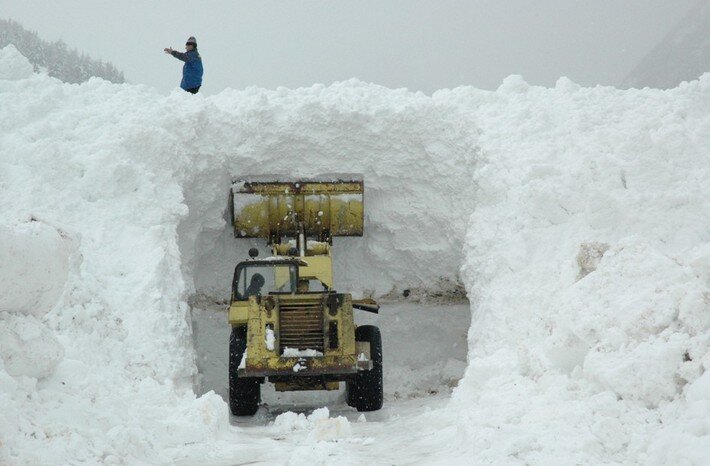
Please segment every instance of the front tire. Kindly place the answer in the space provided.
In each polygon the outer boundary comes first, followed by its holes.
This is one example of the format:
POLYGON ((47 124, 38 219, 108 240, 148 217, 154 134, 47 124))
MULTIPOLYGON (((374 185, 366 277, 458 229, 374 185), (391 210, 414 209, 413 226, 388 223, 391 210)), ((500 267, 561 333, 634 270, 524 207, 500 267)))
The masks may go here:
POLYGON ((346 382, 346 397, 348 405, 354 407, 359 411, 375 411, 381 409, 383 405, 383 375, 382 352, 382 343, 380 331, 376 326, 366 325, 357 327, 355 334, 356 341, 365 342, 370 342, 370 355, 373 365, 372 369, 358 372, 353 380, 346 382))
POLYGON ((259 379, 255 377, 238 377, 238 368, 246 350, 247 342, 247 326, 240 326, 238 327, 233 327, 230 337, 229 352, 229 402, 231 413, 236 416, 252 416, 257 412, 260 399, 260 386, 259 379))

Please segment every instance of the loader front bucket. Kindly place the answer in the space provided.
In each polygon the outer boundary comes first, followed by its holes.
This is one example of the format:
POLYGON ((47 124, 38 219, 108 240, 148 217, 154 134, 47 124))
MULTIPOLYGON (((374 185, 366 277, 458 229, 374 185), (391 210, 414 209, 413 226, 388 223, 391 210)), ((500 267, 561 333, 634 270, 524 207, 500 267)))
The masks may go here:
POLYGON ((297 237, 299 233, 299 225, 303 225, 305 236, 320 241, 332 242, 332 236, 363 236, 363 197, 364 187, 362 175, 323 175, 311 178, 298 179, 276 175, 274 176, 250 176, 238 178, 233 181, 230 193, 230 208, 235 237, 242 238, 266 238, 271 243, 279 243, 282 237, 297 237))

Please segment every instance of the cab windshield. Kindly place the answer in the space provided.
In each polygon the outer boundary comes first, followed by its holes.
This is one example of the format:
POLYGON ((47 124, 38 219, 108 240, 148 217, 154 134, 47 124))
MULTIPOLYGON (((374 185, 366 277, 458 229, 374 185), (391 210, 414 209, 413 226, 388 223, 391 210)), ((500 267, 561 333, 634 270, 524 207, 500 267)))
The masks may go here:
POLYGON ((236 267, 233 285, 233 299, 238 300, 246 300, 251 296, 265 296, 271 293, 295 293, 298 277, 298 266, 295 264, 275 264, 254 263, 250 264, 241 264, 236 267))

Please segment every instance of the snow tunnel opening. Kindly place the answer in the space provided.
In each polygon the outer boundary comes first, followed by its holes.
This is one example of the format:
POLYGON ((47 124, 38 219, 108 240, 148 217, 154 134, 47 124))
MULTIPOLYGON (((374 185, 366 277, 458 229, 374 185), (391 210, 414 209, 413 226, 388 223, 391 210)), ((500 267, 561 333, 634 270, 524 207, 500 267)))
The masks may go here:
MULTIPOLYGON (((467 358, 467 335, 471 320, 470 305, 460 283, 445 279, 436 280, 430 287, 412 287, 408 282, 390 287, 387 294, 361 285, 367 281, 359 277, 374 272, 372 265, 367 263, 367 232, 364 238, 334 238, 334 268, 336 289, 341 292, 352 292, 354 297, 374 296, 382 306, 379 315, 355 310, 355 325, 378 325, 383 336, 385 402, 432 396, 448 397, 464 374, 467 358)), ((189 243, 191 252, 184 251, 185 271, 194 286, 188 300, 196 365, 198 373, 194 389, 198 395, 213 391, 228 401, 228 342, 231 329, 227 320, 232 277, 237 263, 248 258, 249 248, 258 248, 261 258, 271 254, 264 240, 236 239, 223 208, 220 214, 221 223, 200 221, 198 227, 188 219, 180 230, 193 238, 189 243)), ((269 382, 262 385, 262 403, 272 406, 305 409, 326 405, 344 404, 345 383, 341 383, 339 391, 277 392, 269 382)), ((220 201, 216 200, 209 205, 217 206, 220 201)))
MULTIPOLYGON (((357 297, 370 296, 380 300, 383 308, 378 316, 356 311, 356 324, 379 324, 383 335, 385 401, 449 392, 463 375, 467 357, 467 335, 471 320, 470 309, 463 286, 457 279, 468 218, 473 208, 472 179, 477 151, 476 141, 462 130, 459 119, 442 114, 427 98, 414 105, 373 113, 372 104, 342 107, 342 101, 323 100, 322 95, 308 105, 278 106, 276 119, 266 119, 254 132, 248 125, 239 146, 223 145, 213 146, 222 153, 199 166, 204 170, 190 175, 182 190, 190 212, 179 229, 183 274, 188 284, 192 333, 198 373, 197 394, 213 390, 226 399, 228 392, 228 341, 230 330, 226 315, 235 265, 248 257, 248 248, 257 247, 262 257, 271 254, 264 240, 235 239, 226 214, 228 192, 233 175, 284 174, 308 177, 337 172, 362 175, 365 185, 365 225, 363 237, 333 239, 333 262, 335 289, 357 297), (454 142, 441 143, 444 134, 454 142)), ((320 405, 343 398, 344 383, 339 392, 289 392, 277 395, 269 383, 262 386, 263 402, 307 404, 309 398, 320 405)), ((384 108, 392 108, 391 96, 384 96, 384 108)), ((210 141, 232 140, 212 135, 210 141)))

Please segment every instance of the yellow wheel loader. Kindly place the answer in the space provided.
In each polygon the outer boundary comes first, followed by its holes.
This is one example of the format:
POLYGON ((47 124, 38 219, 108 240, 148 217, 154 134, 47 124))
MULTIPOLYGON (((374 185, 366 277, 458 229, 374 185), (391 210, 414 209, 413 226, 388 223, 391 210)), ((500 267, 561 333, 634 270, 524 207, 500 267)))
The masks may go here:
POLYGON ((354 300, 350 293, 338 293, 333 289, 332 238, 338 236, 363 236, 363 182, 361 176, 333 175, 304 179, 291 179, 264 176, 244 177, 233 181, 229 205, 235 238, 263 238, 271 247, 271 257, 258 258, 258 249, 249 250, 250 259, 241 262, 235 267, 228 318, 231 329, 229 356, 229 402, 232 415, 249 416, 256 414, 260 400, 260 385, 267 380, 274 383, 276 391, 311 390, 337 390, 345 381, 347 403, 359 411, 379 410, 383 405, 382 360, 382 344, 379 329, 371 325, 355 326, 353 308, 376 313, 380 306, 372 299, 354 300))

